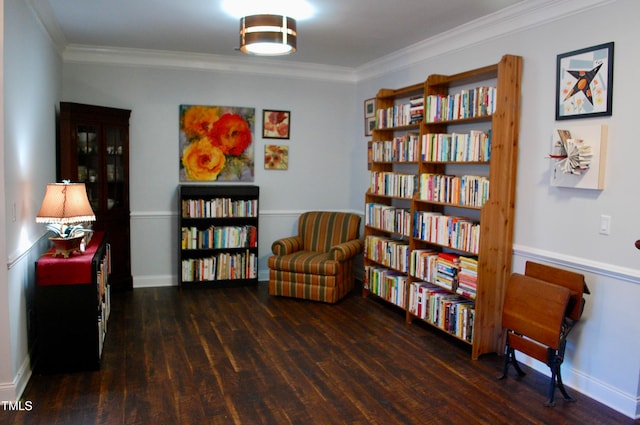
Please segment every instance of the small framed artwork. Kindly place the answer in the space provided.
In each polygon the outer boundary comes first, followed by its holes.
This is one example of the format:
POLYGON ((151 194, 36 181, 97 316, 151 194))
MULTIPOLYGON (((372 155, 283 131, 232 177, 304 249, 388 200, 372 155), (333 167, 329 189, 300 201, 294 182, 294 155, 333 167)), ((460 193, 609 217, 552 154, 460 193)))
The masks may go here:
POLYGON ((373 117, 369 117, 365 118, 365 136, 371 136, 375 127, 376 123, 376 119, 374 115, 373 117))
POLYGON ((364 117, 367 118, 375 116, 375 98, 371 98, 364 101, 364 117))
POLYGON ((365 136, 371 136, 373 128, 375 127, 375 98, 371 98, 364 101, 364 132, 365 136))
POLYGON ((599 116, 612 116, 613 55, 614 51, 614 42, 603 44, 566 53, 557 56, 556 101, 556 120, 587 118, 599 116))
POLYGON ((289 139, 290 135, 290 127, 291 115, 290 111, 276 110, 263 110, 263 138, 278 139, 289 139))
POLYGON ((289 149, 287 145, 265 145, 264 158, 264 168, 268 170, 288 170, 289 153, 289 149))

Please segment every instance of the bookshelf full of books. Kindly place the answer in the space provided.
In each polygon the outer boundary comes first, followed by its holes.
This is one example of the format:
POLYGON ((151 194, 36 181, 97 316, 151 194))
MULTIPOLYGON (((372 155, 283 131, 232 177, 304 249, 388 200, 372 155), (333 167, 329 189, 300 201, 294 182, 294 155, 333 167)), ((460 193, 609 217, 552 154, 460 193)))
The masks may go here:
POLYGON ((381 88, 376 97, 376 127, 373 132, 369 148, 370 170, 370 185, 365 197, 365 247, 364 272, 365 293, 374 295, 402 308, 406 308, 409 259, 409 241, 411 236, 412 220, 411 201, 418 188, 418 168, 421 152, 420 124, 423 120, 424 108, 424 88, 423 83, 394 90, 381 88))
POLYGON ((404 309, 407 322, 423 321, 470 345, 472 359, 489 352, 502 353, 502 301, 511 266, 519 121, 522 57, 506 55, 496 64, 451 75, 430 75, 424 83, 395 90, 381 89, 376 99, 378 125, 373 132, 370 144, 370 186, 365 198, 365 224, 364 295, 377 297, 404 309), (395 113, 413 111, 417 120, 402 121, 395 117, 395 113), (420 105, 419 112, 410 105, 420 105))
POLYGON ((180 185, 179 190, 179 268, 178 273, 180 285, 184 287, 209 287, 234 286, 257 283, 258 241, 258 217, 259 187, 247 185, 180 185))
POLYGON ((105 242, 104 252, 94 265, 95 270, 98 301, 98 354, 101 358, 107 333, 108 323, 111 312, 111 291, 109 281, 109 276, 111 273, 111 245, 105 242))
POLYGON ((86 236, 86 245, 83 252, 73 252, 69 258, 53 257, 53 250, 48 251, 36 262, 35 313, 34 329, 36 334, 36 342, 32 360, 35 372, 44 374, 96 370, 100 369, 102 356, 111 312, 111 292, 109 278, 111 272, 112 256, 111 246, 106 240, 104 231, 95 231, 86 236))

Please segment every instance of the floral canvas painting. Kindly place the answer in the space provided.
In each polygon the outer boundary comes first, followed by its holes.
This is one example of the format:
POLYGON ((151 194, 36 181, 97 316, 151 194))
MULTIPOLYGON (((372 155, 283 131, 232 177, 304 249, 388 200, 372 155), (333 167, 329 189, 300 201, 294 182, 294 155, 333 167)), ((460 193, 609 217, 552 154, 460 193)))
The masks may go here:
POLYGON ((180 181, 254 181, 254 142, 255 108, 218 106, 192 105, 180 105, 179 116, 180 174, 180 181))
POLYGON ((290 135, 290 127, 291 115, 290 111, 263 110, 263 138, 280 139, 289 139, 290 135))
POLYGON ((281 170, 288 170, 288 145, 265 145, 264 169, 281 170))

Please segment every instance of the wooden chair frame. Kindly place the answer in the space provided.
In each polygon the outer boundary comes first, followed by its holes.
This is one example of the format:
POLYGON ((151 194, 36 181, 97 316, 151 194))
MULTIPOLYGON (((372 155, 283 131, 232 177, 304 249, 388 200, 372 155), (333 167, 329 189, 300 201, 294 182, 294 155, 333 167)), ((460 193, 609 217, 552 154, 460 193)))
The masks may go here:
POLYGON ((559 388, 565 400, 576 401, 567 392, 562 381, 561 367, 564 357, 567 336, 575 324, 581 318, 585 301, 582 294, 590 294, 583 275, 576 273, 532 262, 527 262, 524 275, 513 273, 508 283, 503 310, 503 326, 506 330, 505 360, 502 374, 498 379, 503 379, 507 376, 508 366, 512 364, 519 376, 524 376, 525 372, 520 367, 516 359, 515 350, 519 351, 545 363, 551 371, 548 399, 544 406, 554 406, 555 387, 559 388))

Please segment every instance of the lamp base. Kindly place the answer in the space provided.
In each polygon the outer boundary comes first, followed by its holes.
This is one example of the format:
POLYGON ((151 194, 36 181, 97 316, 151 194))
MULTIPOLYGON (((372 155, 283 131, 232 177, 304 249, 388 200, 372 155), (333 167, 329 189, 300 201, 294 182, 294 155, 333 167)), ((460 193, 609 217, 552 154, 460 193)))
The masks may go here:
POLYGON ((76 236, 77 237, 66 238, 50 237, 49 240, 52 241, 55 250, 52 255, 54 257, 62 256, 64 258, 69 258, 73 252, 78 251, 79 253, 82 239, 83 239, 84 235, 76 236))

